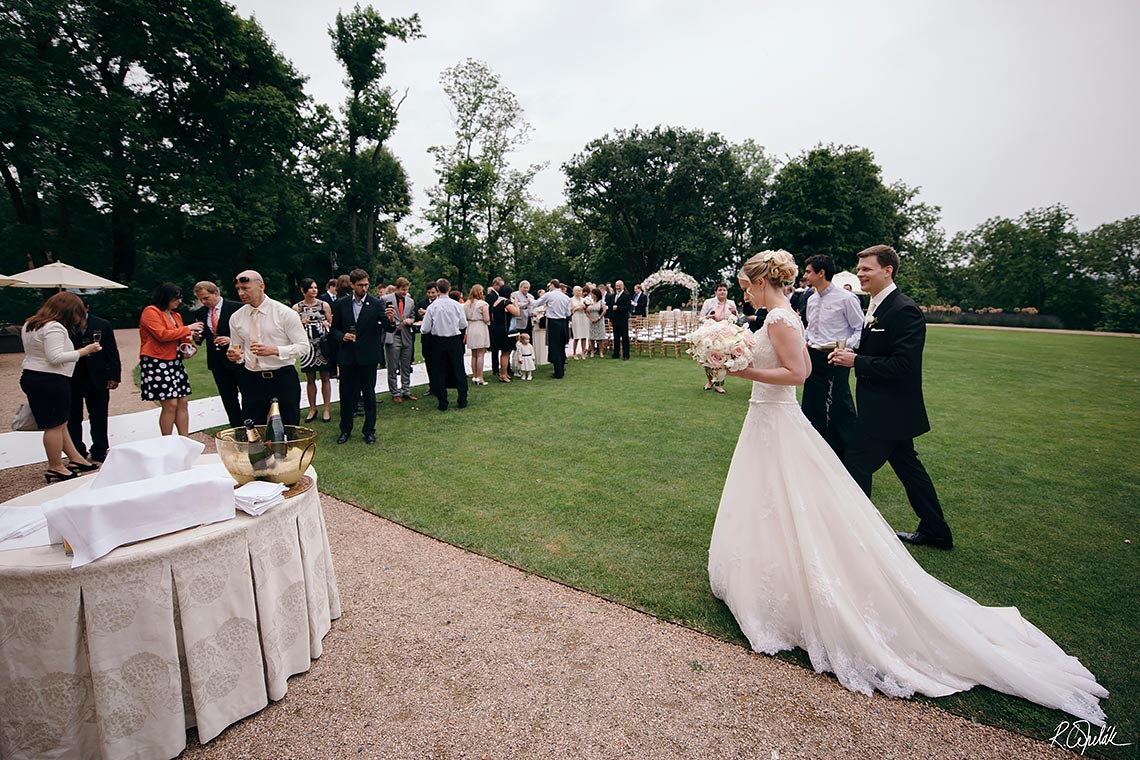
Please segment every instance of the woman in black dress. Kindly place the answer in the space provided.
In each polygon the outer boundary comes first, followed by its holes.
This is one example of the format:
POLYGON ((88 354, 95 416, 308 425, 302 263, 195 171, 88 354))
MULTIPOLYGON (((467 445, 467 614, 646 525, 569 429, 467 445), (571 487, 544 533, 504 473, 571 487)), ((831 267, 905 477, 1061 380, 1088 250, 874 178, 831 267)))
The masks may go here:
POLYGON ((488 301, 491 305, 491 350, 499 352, 500 356, 498 381, 506 383, 511 382, 509 375, 509 358, 516 346, 516 338, 508 336, 511 314, 506 310, 511 303, 510 297, 512 292, 509 286, 503 284, 498 292, 499 298, 492 303, 492 299, 495 291, 490 290, 488 301))
POLYGON ((71 378, 78 359, 101 350, 101 344, 97 340, 76 350, 69 337, 72 330, 82 333, 86 326, 86 308, 82 300, 73 293, 61 292, 52 296, 23 324, 22 339, 25 352, 20 385, 27 397, 29 407, 39 429, 43 430, 43 445, 49 466, 44 475, 47 482, 71 479, 79 472, 91 471, 99 467, 79 454, 67 431, 71 405, 71 378), (65 453, 69 460, 65 468, 63 459, 65 453))

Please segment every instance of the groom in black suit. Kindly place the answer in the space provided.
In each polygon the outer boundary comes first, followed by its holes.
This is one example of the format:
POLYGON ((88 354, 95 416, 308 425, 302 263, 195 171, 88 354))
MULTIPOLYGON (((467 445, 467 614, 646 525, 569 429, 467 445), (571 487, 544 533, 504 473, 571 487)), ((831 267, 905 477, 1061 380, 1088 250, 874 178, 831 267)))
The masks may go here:
POLYGON ((914 301, 899 291, 893 280, 900 258, 891 246, 879 245, 860 251, 857 275, 864 291, 871 295, 857 355, 849 350, 835 351, 828 357, 831 364, 854 368, 857 381, 856 395, 858 414, 855 430, 844 457, 844 466, 870 498, 873 474, 888 461, 902 483, 912 507, 919 518, 918 529, 912 533, 898 532, 899 538, 908 543, 951 549, 953 545, 951 530, 945 520, 932 482, 915 451, 913 439, 931 430, 922 395, 921 364, 925 338, 925 318, 914 301))

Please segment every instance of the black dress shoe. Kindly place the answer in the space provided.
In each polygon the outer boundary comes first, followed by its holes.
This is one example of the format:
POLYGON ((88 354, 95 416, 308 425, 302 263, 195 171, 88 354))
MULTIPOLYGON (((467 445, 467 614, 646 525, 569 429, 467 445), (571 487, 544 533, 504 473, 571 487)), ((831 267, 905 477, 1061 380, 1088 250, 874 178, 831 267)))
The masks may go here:
POLYGON ((376 438, 374 434, 365 434, 363 440, 366 445, 372 445, 376 443, 376 438))
POLYGON ((951 538, 943 538, 935 537, 920 531, 916 531, 912 533, 896 531, 897 537, 905 543, 922 546, 929 546, 940 549, 949 550, 953 548, 953 542, 951 538))
POLYGON ((457 402, 457 407, 462 409, 463 408, 467 408, 468 404, 469 403, 465 400, 463 401, 457 402))
POLYGON ((341 433, 337 439, 337 444, 342 444, 346 443, 349 439, 350 435, 349 433, 341 433))

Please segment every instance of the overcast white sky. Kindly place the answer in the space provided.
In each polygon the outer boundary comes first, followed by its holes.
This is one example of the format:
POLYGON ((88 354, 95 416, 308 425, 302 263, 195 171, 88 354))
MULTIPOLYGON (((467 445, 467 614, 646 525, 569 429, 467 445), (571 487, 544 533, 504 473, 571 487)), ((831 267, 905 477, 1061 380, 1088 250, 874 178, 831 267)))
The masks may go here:
MULTIPOLYGON (((1031 208, 1060 203, 1071 209, 1083 231, 1140 212, 1140 0, 850 0, 703 0, 400 0, 372 4, 384 18, 420 14, 426 38, 389 47, 387 84, 408 94, 390 145, 411 176, 418 210, 437 179, 427 147, 454 140, 447 101, 438 81, 442 70, 470 56, 487 62, 519 99, 533 128, 532 142, 517 154, 516 164, 550 162, 531 187, 538 201, 549 208, 563 203, 561 165, 592 140, 616 129, 663 124, 715 131, 734 143, 751 137, 778 158, 792 157, 820 142, 871 148, 887 180, 921 186, 923 200, 942 207, 943 224, 949 233, 972 228, 991 216, 1016 216, 1031 208)), ((353 6, 337 0, 236 0, 240 15, 255 15, 279 49, 308 80, 307 93, 339 109, 346 95, 327 31, 337 12, 353 6)))

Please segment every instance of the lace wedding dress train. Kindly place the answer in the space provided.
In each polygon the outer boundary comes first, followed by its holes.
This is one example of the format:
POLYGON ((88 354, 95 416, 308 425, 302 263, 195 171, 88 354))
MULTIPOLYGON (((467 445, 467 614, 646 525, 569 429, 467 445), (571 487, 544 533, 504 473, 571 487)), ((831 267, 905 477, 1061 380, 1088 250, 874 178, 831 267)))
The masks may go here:
MULTIPOLYGON (((793 387, 756 383, 721 498, 709 549, 709 575, 712 592, 727 604, 754 650, 769 654, 799 646, 807 652, 816 672, 832 671, 846 688, 868 694, 874 689, 900 698, 919 693, 938 698, 980 684, 1103 725, 1105 717, 1098 700, 1109 695, 1084 666, 1012 608, 985 607, 925 573, 798 408, 793 387)), ((754 367, 773 368, 780 366, 767 336, 767 324, 779 320, 803 330, 798 317, 783 309, 769 312, 764 329, 757 332, 754 367)))

